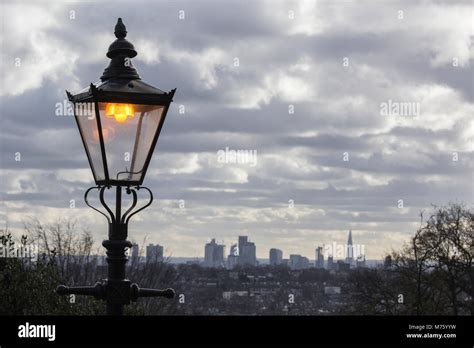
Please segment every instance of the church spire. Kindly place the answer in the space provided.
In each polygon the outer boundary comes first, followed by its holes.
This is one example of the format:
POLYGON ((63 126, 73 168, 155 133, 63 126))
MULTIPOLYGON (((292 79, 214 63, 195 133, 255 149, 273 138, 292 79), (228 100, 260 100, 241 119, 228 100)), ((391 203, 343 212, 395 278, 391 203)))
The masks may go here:
POLYGON ((346 263, 352 264, 354 259, 354 251, 352 237, 352 232, 350 229, 349 233, 347 245, 346 258, 346 263))

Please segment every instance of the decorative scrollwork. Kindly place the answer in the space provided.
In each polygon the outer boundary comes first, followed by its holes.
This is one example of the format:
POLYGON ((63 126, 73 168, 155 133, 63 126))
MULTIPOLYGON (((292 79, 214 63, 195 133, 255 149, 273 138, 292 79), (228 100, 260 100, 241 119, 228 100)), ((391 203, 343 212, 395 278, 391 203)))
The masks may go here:
POLYGON ((153 196, 152 192, 149 188, 137 186, 134 188, 126 187, 126 193, 132 195, 132 203, 130 207, 124 213, 119 221, 116 220, 116 217, 110 208, 105 201, 104 196, 105 190, 112 188, 107 186, 95 186, 89 188, 85 193, 84 198, 86 205, 103 215, 109 223, 114 224, 118 223, 127 225, 131 217, 151 205, 153 201, 153 196), (102 205, 105 209, 107 211, 108 215, 102 211, 95 207, 89 203, 88 198, 89 192, 94 189, 99 189, 99 199, 102 205), (138 193, 136 192, 141 189, 145 189, 149 194, 149 201, 144 205, 138 209, 134 211, 132 210, 136 207, 138 200, 138 193))
POLYGON ((103 196, 106 186, 94 186, 85 191, 84 200, 87 206, 98 212, 104 216, 110 224, 111 223, 115 221, 115 217, 108 206, 105 203, 103 196), (106 215, 106 214, 90 204, 88 200, 88 196, 89 192, 94 189, 98 189, 99 191, 100 200, 102 204, 106 209, 110 215, 110 217, 106 215))
POLYGON ((133 200, 132 204, 126 212, 122 215, 121 222, 123 225, 125 222, 125 220, 128 214, 133 210, 137 203, 137 194, 135 190, 130 188, 126 188, 128 189, 126 190, 127 194, 132 194, 133 198, 133 200))
MULTIPOLYGON (((129 221, 132 216, 143 210, 152 204, 153 200, 153 195, 152 191, 148 188, 147 187, 143 187, 137 186, 136 189, 138 192, 140 189, 144 189, 147 190, 150 196, 149 198, 149 202, 126 217, 126 219, 121 219, 126 223, 124 224, 128 224, 129 221)), ((129 211, 126 212, 129 213, 129 211)))

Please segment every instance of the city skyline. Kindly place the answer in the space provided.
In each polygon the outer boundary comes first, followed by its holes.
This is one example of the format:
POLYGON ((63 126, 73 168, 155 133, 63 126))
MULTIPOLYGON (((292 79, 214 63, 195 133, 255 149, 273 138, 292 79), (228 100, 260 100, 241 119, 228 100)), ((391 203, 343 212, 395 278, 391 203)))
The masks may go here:
POLYGON ((472 2, 354 1, 253 1, 250 7, 246 2, 229 0, 224 3, 213 1, 148 2, 145 10, 132 2, 56 2, 50 6, 42 2, 1 2, 3 20, 0 99, 1 117, 0 229, 7 227, 19 238, 29 216, 51 224, 62 218, 76 219, 82 228, 90 230, 98 248, 107 233, 107 222, 84 204, 83 194, 94 182, 74 119, 69 113, 65 89, 74 92, 96 81, 106 66, 105 51, 114 38, 111 28, 121 16, 138 53, 132 62, 146 82, 167 90, 178 88, 144 182, 155 194, 153 205, 129 225, 129 238, 138 243, 146 242, 163 244, 174 256, 202 255, 209 236, 216 236, 230 246, 236 235, 248 235, 257 246, 256 257, 263 258, 271 247, 312 258, 319 243, 346 243, 345 231, 352 229, 369 259, 380 259, 393 249, 399 250, 420 225, 420 212, 455 201, 473 207, 473 164, 474 106, 472 88, 472 2))
MULTIPOLYGON (((204 251, 202 255, 184 255, 174 257, 203 259, 203 266, 210 267, 232 267, 239 264, 238 258, 243 247, 238 245, 249 243, 256 257, 254 261, 239 263, 242 264, 256 265, 255 260, 268 260, 272 265, 272 254, 278 262, 273 264, 279 264, 283 261, 288 262, 291 255, 306 256, 300 253, 285 253, 285 247, 278 248, 272 247, 268 249, 259 247, 248 240, 249 236, 237 236, 237 243, 231 242, 230 247, 226 250, 226 244, 221 240, 214 237, 209 239, 204 245, 204 251), (256 251, 262 249, 266 250, 267 257, 258 257, 256 251), (236 257, 235 264, 232 266, 232 261, 228 259, 236 257)), ((329 258, 335 261, 344 261, 350 264, 355 264, 359 257, 363 256, 363 260, 367 259, 363 246, 357 244, 353 244, 352 235, 352 230, 349 230, 347 244, 340 244, 332 242, 333 245, 320 244, 315 247, 316 256, 314 258, 308 257, 306 258, 310 261, 314 260, 313 266, 320 268, 328 263, 329 258), (335 250, 336 245, 340 250, 335 250), (320 257, 317 256, 319 251, 320 257)), ((133 255, 144 257, 148 260, 148 249, 153 250, 158 247, 160 248, 160 258, 173 258, 172 253, 166 254, 165 246, 149 244, 145 247, 140 248, 139 244, 134 242, 133 245, 133 255), (142 252, 146 250, 146 253, 142 252)), ((266 251, 261 251, 260 254, 264 253, 266 251)), ((244 258, 246 256, 244 251, 244 258)))

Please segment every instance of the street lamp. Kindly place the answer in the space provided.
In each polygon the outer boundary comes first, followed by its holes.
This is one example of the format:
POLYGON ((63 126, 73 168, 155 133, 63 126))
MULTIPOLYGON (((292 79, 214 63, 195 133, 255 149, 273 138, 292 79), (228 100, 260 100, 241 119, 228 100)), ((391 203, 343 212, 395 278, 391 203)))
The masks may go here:
POLYGON ((68 98, 74 105, 75 117, 96 185, 87 190, 84 197, 86 204, 106 217, 109 223, 108 240, 104 240, 102 244, 107 250, 108 277, 91 287, 68 287, 61 285, 55 291, 61 295, 71 294, 90 295, 107 301, 107 315, 123 315, 123 306, 142 297, 162 296, 169 298, 174 298, 174 290, 142 289, 125 278, 126 249, 133 246, 127 239, 128 223, 131 217, 151 204, 153 200, 153 192, 142 184, 158 138, 175 91, 165 92, 142 81, 130 60, 138 54, 133 46, 126 38, 127 30, 120 17, 115 27, 116 40, 109 47, 107 57, 111 59, 110 65, 106 68, 98 82, 74 94, 67 92, 68 98), (106 212, 101 211, 88 202, 88 193, 94 189, 98 189, 100 201, 106 212), (116 189, 115 213, 105 202, 104 192, 112 187, 116 189), (139 192, 142 188, 149 193, 149 201, 139 209, 135 209, 139 192), (132 197, 132 205, 122 213, 122 190, 132 197))

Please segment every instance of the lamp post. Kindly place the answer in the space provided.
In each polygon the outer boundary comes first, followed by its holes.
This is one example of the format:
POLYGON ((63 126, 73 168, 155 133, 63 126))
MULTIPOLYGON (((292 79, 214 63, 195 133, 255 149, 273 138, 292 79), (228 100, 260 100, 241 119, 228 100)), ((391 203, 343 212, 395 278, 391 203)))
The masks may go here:
POLYGON ((125 278, 125 267, 127 260, 126 249, 133 245, 127 240, 128 230, 128 223, 131 217, 151 204, 154 196, 149 188, 141 186, 143 181, 170 104, 176 89, 165 92, 142 81, 136 70, 131 63, 131 59, 137 55, 133 45, 125 39, 127 31, 120 17, 115 27, 116 40, 108 48, 107 56, 111 61, 98 82, 74 94, 66 91, 69 100, 74 106, 75 117, 96 185, 86 190, 84 198, 87 205, 106 217, 108 221, 108 239, 101 244, 107 249, 108 277, 92 286, 76 287, 59 286, 55 291, 61 295, 73 294, 94 296, 107 302, 107 315, 123 315, 123 306, 142 297, 151 297, 159 296, 174 298, 174 289, 161 290, 140 288, 125 278), (91 205, 88 200, 88 195, 95 188, 99 193, 99 198, 105 212, 91 205), (115 211, 110 208, 104 198, 104 192, 115 186, 115 211), (140 190, 146 190, 149 195, 149 202, 135 210, 140 190), (122 192, 132 196, 131 206, 122 213, 122 192))

